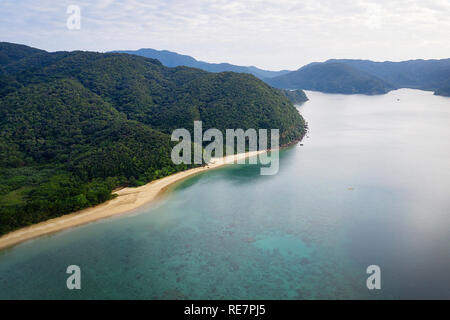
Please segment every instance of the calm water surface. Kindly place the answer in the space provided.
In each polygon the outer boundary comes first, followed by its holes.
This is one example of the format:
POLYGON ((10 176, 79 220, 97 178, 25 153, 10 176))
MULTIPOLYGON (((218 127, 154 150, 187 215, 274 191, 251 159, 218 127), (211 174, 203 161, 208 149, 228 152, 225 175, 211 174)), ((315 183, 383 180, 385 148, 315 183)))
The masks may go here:
POLYGON ((298 108, 311 127, 309 136, 299 145, 280 152, 280 172, 273 176, 260 176, 258 165, 232 166, 208 172, 185 181, 156 206, 34 240, 0 252, 0 298, 125 299, 129 298, 142 299, 349 299, 450 298, 450 98, 433 96, 431 92, 403 89, 382 96, 336 95, 306 92, 311 100, 298 108), (82 272, 82 290, 66 290, 66 267, 73 264, 80 265, 82 272), (369 291, 366 287, 366 267, 373 264, 381 266, 381 290, 369 291))

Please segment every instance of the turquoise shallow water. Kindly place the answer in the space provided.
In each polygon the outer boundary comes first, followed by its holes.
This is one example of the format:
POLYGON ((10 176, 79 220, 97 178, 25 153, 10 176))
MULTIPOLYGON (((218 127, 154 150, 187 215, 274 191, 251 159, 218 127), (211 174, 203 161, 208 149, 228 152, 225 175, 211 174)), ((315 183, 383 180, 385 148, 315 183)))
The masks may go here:
POLYGON ((163 200, 153 207, 34 240, 0 252, 0 299, 54 298, 75 299, 345 299, 450 298, 450 122, 450 99, 434 96, 428 92, 405 89, 374 97, 333 95, 309 92, 310 101, 298 108, 311 126, 309 136, 299 145, 280 152, 280 172, 273 176, 261 176, 258 165, 230 166, 204 173, 181 183, 163 200), (73 264, 80 265, 82 272, 82 290, 66 290, 66 267, 73 264), (366 267, 373 264, 381 266, 382 290, 370 291, 366 288, 366 267))

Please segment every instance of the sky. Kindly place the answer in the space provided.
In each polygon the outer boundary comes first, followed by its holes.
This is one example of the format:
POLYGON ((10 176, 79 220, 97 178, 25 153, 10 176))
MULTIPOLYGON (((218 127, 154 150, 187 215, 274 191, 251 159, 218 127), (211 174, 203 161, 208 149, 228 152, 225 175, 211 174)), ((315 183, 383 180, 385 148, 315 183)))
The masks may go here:
POLYGON ((131 50, 142 48, 164 49, 192 56, 199 60, 210 62, 227 62, 239 65, 252 65, 269 70, 296 69, 307 63, 335 58, 350 58, 397 61, 415 59, 450 58, 450 0, 299 0, 139 0, 0 0, 0 41, 19 43, 51 51, 68 50, 88 50, 92 51, 131 50), (69 4, 80 7, 80 29, 69 29, 66 24, 71 15, 67 10, 69 4))

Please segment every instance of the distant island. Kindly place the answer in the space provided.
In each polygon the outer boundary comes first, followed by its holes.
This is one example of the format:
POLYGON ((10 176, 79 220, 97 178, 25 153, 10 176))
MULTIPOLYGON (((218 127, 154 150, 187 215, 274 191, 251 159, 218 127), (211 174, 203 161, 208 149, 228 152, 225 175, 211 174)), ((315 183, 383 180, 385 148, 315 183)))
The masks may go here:
POLYGON ((435 95, 446 96, 446 97, 450 97, 450 86, 446 87, 442 87, 438 89, 434 92, 435 95))
POLYGON ((269 79, 265 80, 274 87, 292 89, 302 89, 318 91, 330 93, 357 94, 384 94, 396 88, 393 85, 375 76, 347 65, 339 63, 320 63, 308 65, 290 73, 269 79))
POLYGON ((388 61, 382 62, 376 62, 368 60, 335 59, 327 61, 326 63, 342 63, 371 74, 392 84, 397 88, 408 88, 434 91, 436 95, 441 95, 440 92, 445 92, 450 86, 450 59, 430 60, 422 60, 422 59, 397 62, 392 62, 388 61))
POLYGON ((284 89, 280 89, 281 92, 294 104, 300 104, 305 102, 309 100, 304 91, 300 89, 292 90, 284 89))
POLYGON ((267 79, 266 82, 276 87, 283 88, 314 90, 329 93, 356 94, 383 94, 398 88, 409 88, 433 91, 437 95, 446 95, 450 86, 450 59, 434 60, 415 60, 400 62, 375 62, 367 60, 350 60, 346 59, 338 60, 334 59, 321 63, 312 63, 297 70, 283 75, 267 79))
POLYGON ((169 136, 176 127, 192 130, 194 120, 202 120, 205 128, 217 128, 223 132, 228 128, 280 129, 280 144, 289 144, 302 138, 306 130, 305 121, 283 93, 249 74, 229 72, 213 73, 187 67, 168 68, 156 60, 129 54, 84 52, 80 51, 51 53, 22 45, 2 42, 0 46, 0 193, 0 234, 101 203, 112 198, 112 189, 123 186, 138 186, 189 168, 195 165, 174 165, 169 155, 174 144, 169 136))
POLYGON ((115 51, 119 52, 143 56, 160 60, 162 64, 171 67, 184 65, 212 72, 232 71, 252 74, 273 86, 278 88, 311 90, 329 93, 356 94, 383 94, 399 88, 412 88, 433 91, 437 95, 446 95, 450 86, 450 59, 432 60, 413 60, 398 62, 376 62, 368 60, 340 59, 333 59, 322 62, 315 62, 302 67, 294 71, 283 70, 279 71, 270 71, 252 67, 238 66, 226 63, 215 64, 199 61, 192 57, 165 50, 140 49, 133 51, 115 51))

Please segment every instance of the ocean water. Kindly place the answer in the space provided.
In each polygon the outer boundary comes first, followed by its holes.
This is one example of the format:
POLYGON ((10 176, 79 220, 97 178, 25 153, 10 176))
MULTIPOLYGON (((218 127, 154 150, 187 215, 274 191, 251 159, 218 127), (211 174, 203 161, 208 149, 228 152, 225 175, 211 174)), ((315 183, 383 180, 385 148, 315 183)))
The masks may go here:
POLYGON ((433 96, 431 92, 401 89, 382 96, 338 95, 307 92, 310 100, 298 108, 309 124, 310 133, 300 144, 280 152, 280 171, 274 176, 261 176, 259 165, 234 165, 203 173, 179 184, 158 203, 134 212, 40 238, 0 252, 0 299, 319 299, 383 299, 428 298, 450 299, 450 98, 433 96), (81 269, 81 290, 67 290, 66 285, 66 267, 77 264, 81 269), (368 265, 378 265, 381 270, 381 290, 368 290, 366 285, 368 265))

